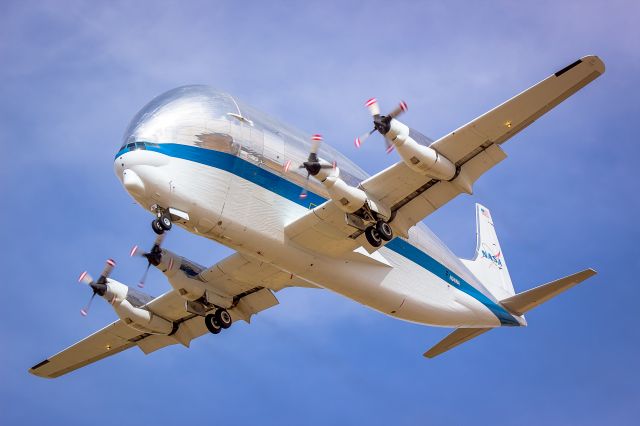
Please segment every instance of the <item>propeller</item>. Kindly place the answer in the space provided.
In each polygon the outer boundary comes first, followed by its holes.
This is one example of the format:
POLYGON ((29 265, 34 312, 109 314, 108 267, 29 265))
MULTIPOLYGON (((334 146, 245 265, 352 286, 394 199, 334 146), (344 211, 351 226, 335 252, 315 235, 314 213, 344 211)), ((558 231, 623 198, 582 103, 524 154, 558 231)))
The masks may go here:
POLYGON ((165 234, 160 234, 155 238, 154 244, 149 252, 145 252, 140 249, 138 245, 136 245, 131 249, 130 254, 131 257, 135 257, 137 256, 146 258, 148 263, 144 273, 138 284, 138 288, 144 288, 147 276, 151 265, 155 266, 159 265, 162 259, 162 252, 161 245, 164 239, 165 234))
MULTIPOLYGON (((311 138, 311 148, 307 160, 297 167, 300 169, 306 169, 307 175, 304 187, 299 197, 302 199, 306 198, 308 194, 308 185, 310 176, 315 176, 323 169, 328 169, 330 168, 334 169, 338 166, 334 160, 331 164, 321 161, 317 154, 321 143, 323 140, 322 136, 318 134, 314 134, 311 138)), ((289 172, 292 165, 292 160, 287 160, 283 167, 285 173, 289 172)))
MULTIPOLYGON (((379 106, 376 98, 370 98, 365 104, 373 119, 374 128, 361 136, 355 139, 355 147, 360 148, 364 141, 376 131, 384 135, 390 130, 390 123, 393 118, 395 118, 408 110, 407 104, 402 100, 397 107, 385 116, 381 115, 379 106)), ((389 153, 393 150, 394 146, 385 137, 386 148, 386 152, 389 153)))
POLYGON ((87 304, 80 310, 81 316, 87 316, 93 300, 96 294, 103 296, 107 290, 107 279, 111 273, 116 264, 116 262, 112 259, 108 259, 104 269, 99 277, 95 282, 87 271, 85 271, 78 277, 78 282, 90 286, 93 292, 87 304))

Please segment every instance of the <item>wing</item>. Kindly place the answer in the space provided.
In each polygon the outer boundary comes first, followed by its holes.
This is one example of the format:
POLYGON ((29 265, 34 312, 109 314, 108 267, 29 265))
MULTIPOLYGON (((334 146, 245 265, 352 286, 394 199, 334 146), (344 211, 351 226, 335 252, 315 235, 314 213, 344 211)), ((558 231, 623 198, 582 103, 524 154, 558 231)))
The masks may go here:
MULTIPOLYGON (((553 74, 542 81, 430 145, 435 150, 455 164, 459 172, 453 181, 440 181, 414 172, 401 161, 362 182, 360 186, 372 197, 390 208, 393 218, 391 224, 396 234, 406 237, 410 228, 468 188, 483 174, 507 157, 500 145, 525 128, 541 116, 603 73, 605 64, 596 56, 586 56, 553 74)), ((351 251, 360 246, 367 247, 361 232, 345 223, 345 216, 332 201, 327 201, 287 226, 285 232, 293 242, 326 254, 334 255, 351 251)))
POLYGON ((203 281, 209 283, 220 293, 232 295, 241 293, 252 289, 256 287, 262 287, 277 291, 287 287, 316 287, 308 283, 293 275, 273 266, 266 262, 262 262, 239 253, 235 253, 208 269, 200 273, 199 277, 203 281))
MULTIPOLYGON (((154 299, 144 307, 156 315, 171 321, 176 325, 173 335, 157 335, 141 332, 118 320, 53 356, 33 366, 28 372, 41 377, 54 378, 135 346, 147 354, 169 345, 180 344, 188 347, 193 339, 208 333, 202 317, 186 312, 184 300, 177 291, 173 290, 154 299)), ((279 304, 272 291, 293 285, 306 285, 294 277, 267 264, 256 262, 236 253, 201 273, 201 278, 222 293, 231 297, 234 303, 228 310, 234 321, 242 320, 249 322, 252 315, 279 304)))

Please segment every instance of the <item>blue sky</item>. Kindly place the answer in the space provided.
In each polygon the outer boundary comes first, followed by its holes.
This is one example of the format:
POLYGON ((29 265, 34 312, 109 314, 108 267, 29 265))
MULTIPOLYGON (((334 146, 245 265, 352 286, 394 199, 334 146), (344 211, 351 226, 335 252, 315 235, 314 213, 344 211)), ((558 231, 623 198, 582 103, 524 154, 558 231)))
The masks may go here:
MULTIPOLYGON (((5 157, 0 170, 3 312, 0 328, 0 421, 3 425, 222 422, 234 424, 488 424, 633 424, 640 414, 637 360, 639 355, 638 309, 640 260, 636 161, 640 74, 640 7, 636 1, 441 2, 244 2, 222 1, 161 2, 3 1, 0 7, 0 140, 5 157), (114 278, 135 283, 144 265, 126 257, 132 244, 152 242, 148 214, 132 202, 113 174, 112 160, 128 121, 151 97, 182 84, 211 84, 309 133, 322 132, 326 139, 372 174, 396 160, 373 142, 356 152, 351 140, 370 126, 362 101, 374 95, 389 107, 402 98, 411 106, 405 122, 436 139, 585 54, 598 54, 608 64, 606 74, 503 146, 510 157, 478 181, 473 196, 459 197, 425 221, 460 257, 470 257, 474 249, 474 202, 490 206, 518 292, 590 266, 600 271, 594 279, 528 314, 529 328, 495 330, 432 361, 420 355, 449 331, 396 321, 326 291, 294 289, 279 293, 281 305, 256 317, 253 325, 238 324, 229 332, 196 340, 190 350, 173 346, 146 357, 136 348, 59 379, 43 380, 27 374, 28 367, 112 321, 116 315, 99 300, 88 319, 78 315, 89 294, 74 282, 82 270, 98 271, 108 256, 119 261, 114 278)), ((202 264, 213 264, 230 250, 178 230, 171 233, 166 246, 202 264)), ((152 272, 148 290, 157 295, 169 288, 160 274, 152 272)))

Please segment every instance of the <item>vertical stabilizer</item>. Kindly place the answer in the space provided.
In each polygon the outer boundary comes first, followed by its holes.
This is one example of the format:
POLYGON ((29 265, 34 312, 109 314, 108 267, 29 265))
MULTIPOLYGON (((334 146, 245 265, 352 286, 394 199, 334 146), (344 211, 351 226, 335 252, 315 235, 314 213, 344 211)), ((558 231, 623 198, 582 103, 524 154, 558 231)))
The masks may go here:
POLYGON ((476 203, 476 217, 477 239, 476 254, 473 260, 462 260, 465 265, 498 300, 501 300, 513 296, 515 293, 507 267, 504 255, 499 243, 490 211, 485 207, 476 203))

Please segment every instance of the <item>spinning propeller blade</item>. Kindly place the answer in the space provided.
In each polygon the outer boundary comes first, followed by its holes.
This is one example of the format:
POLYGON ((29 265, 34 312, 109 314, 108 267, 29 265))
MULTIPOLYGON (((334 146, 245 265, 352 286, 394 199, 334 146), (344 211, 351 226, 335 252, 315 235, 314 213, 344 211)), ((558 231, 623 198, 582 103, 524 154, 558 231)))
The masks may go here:
POLYGON ((138 283, 138 288, 144 288, 147 276, 151 265, 159 265, 162 259, 162 254, 161 245, 164 239, 165 234, 160 234, 155 238, 154 244, 149 252, 145 252, 140 249, 138 245, 136 245, 131 249, 130 253, 130 257, 143 257, 147 259, 147 266, 141 278, 138 283))
MULTIPOLYGON (((321 161, 318 156, 318 152, 323 139, 320 134, 315 134, 311 136, 311 142, 310 151, 307 160, 297 167, 300 169, 306 169, 307 173, 306 179, 302 190, 299 196, 301 199, 305 199, 308 195, 309 177, 317 175, 321 169, 336 169, 337 163, 334 161, 330 164, 321 161)), ((284 173, 289 172, 292 166, 292 160, 286 160, 283 166, 284 173)))
POLYGON ((81 316, 87 316, 92 302, 96 294, 104 295, 107 289, 107 279, 111 273, 116 264, 116 262, 112 259, 108 259, 103 270, 103 271, 97 281, 94 281, 90 274, 86 270, 78 277, 78 282, 90 286, 93 292, 87 304, 80 310, 81 316))
MULTIPOLYGON (((395 118, 408 110, 408 105, 402 100, 397 107, 385 116, 380 115, 380 109, 376 98, 372 98, 365 102, 365 105, 373 118, 374 129, 355 139, 354 143, 357 148, 360 148, 361 146, 368 137, 376 131, 384 135, 389 131, 390 123, 393 118, 395 118)), ((393 151, 394 147, 385 137, 386 150, 387 154, 393 151)))
POLYGON ((322 136, 319 134, 313 134, 311 138, 312 143, 311 144, 310 154, 317 154, 320 145, 323 140, 322 136))

